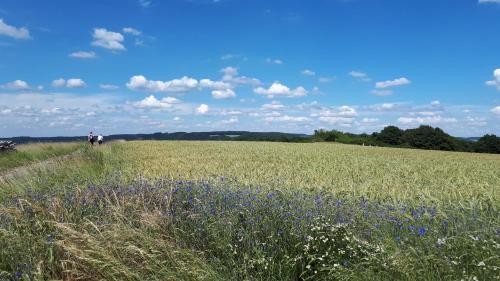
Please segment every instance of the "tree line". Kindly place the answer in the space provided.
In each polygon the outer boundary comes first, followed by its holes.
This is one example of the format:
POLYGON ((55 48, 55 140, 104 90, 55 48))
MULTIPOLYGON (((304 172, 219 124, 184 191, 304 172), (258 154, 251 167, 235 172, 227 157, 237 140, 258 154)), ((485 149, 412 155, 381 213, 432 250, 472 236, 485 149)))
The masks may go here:
POLYGON ((495 135, 485 135, 476 141, 472 141, 451 136, 439 128, 434 128, 430 126, 423 125, 417 128, 404 130, 394 126, 387 126, 382 131, 371 134, 358 134, 346 133, 335 130, 315 130, 313 137, 314 141, 336 142, 350 144, 390 147, 411 148, 431 150, 456 151, 466 152, 489 153, 500 153, 500 138, 495 135))

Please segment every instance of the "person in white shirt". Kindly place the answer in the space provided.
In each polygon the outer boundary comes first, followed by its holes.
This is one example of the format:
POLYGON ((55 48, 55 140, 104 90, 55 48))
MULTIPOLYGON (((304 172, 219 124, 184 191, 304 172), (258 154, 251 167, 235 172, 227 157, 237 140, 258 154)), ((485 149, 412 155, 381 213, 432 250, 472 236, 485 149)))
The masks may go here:
POLYGON ((103 142, 103 138, 102 134, 99 134, 97 138, 98 143, 100 146, 103 142))

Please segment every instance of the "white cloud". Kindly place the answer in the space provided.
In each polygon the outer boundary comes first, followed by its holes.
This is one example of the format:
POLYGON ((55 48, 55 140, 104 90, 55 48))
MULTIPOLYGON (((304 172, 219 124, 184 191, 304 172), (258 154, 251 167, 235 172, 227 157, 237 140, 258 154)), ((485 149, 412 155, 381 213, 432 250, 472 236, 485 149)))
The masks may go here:
POLYGON ((212 91, 212 97, 216 99, 227 99, 236 97, 236 96, 235 92, 231 89, 225 89, 221 90, 216 90, 212 91))
POLYGON ((333 81, 337 78, 333 76, 330 77, 320 77, 319 80, 320 83, 328 83, 333 81))
POLYGON ((96 53, 91 51, 92 52, 82 51, 77 51, 79 52, 74 52, 68 55, 71 56, 69 57, 85 59, 92 58, 96 58, 96 53))
POLYGON ((244 76, 238 76, 238 68, 237 68, 229 66, 222 69, 220 70, 223 74, 223 78, 222 79, 223 81, 235 86, 238 85, 249 85, 256 86, 261 85, 261 82, 257 79, 244 76))
POLYGON ((86 87, 86 83, 81 79, 77 78, 71 78, 66 81, 66 87, 69 88, 81 88, 86 87))
POLYGON ((491 112, 496 114, 500 115, 500 106, 497 106, 492 109, 491 108, 491 112))
POLYGON ((181 102, 181 101, 175 98, 171 97, 166 97, 160 100, 156 99, 153 95, 150 95, 150 96, 138 102, 134 103, 134 106, 140 108, 170 108, 175 104, 177 104, 181 102))
POLYGON ((231 117, 230 119, 226 120, 222 120, 221 122, 222 124, 226 124, 226 125, 239 123, 239 119, 236 117, 231 117))
POLYGON ((266 61, 268 63, 277 64, 279 65, 283 64, 283 61, 279 59, 275 59, 267 58, 266 61))
POLYGON ((375 86, 378 89, 383 89, 385 88, 399 86, 411 84, 411 81, 408 79, 404 77, 393 80, 390 80, 381 82, 377 82, 375 86))
POLYGON ((277 114, 274 116, 269 116, 264 118, 264 121, 271 122, 306 122, 310 121, 310 118, 301 116, 280 115, 279 115, 277 114))
POLYGON ((27 82, 26 82, 22 80, 17 80, 10 82, 3 85, 0 85, 0 88, 10 90, 26 90, 30 89, 30 87, 27 82))
POLYGON ((402 124, 435 124, 452 123, 456 123, 458 119, 454 118, 446 118, 438 115, 436 116, 416 117, 402 117, 398 118, 398 122, 402 124))
POLYGON ((370 82, 371 80, 371 79, 366 73, 358 71, 352 71, 348 73, 350 74, 349 75, 361 81, 366 82, 370 82))
POLYGON ((115 51, 121 51, 126 50, 125 46, 123 45, 124 37, 121 33, 109 31, 104 28, 94 28, 93 38, 92 45, 115 51))
POLYGON ((314 76, 317 74, 313 71, 308 69, 306 69, 301 72, 303 75, 310 76, 314 76))
POLYGON ((56 87, 56 88, 65 86, 68 88, 83 88, 87 86, 85 82, 81 79, 79 78, 73 78, 66 80, 62 78, 58 78, 60 79, 53 80, 52 83, 52 87, 56 87))
POLYGON ((187 92, 196 89, 198 86, 198 80, 185 76, 181 78, 168 81, 160 81, 148 80, 142 75, 138 75, 131 77, 126 85, 130 90, 152 92, 165 92, 178 93, 187 92))
POLYGON ((285 105, 282 104, 278 101, 273 101, 269 104, 266 104, 262 105, 261 109, 265 111, 272 110, 282 110, 286 108, 285 105))
POLYGON ((351 127, 354 121, 353 118, 342 117, 328 116, 322 116, 324 117, 319 117, 319 120, 323 122, 329 123, 334 125, 338 125, 344 127, 351 127))
POLYGON ((202 104, 196 108, 196 113, 200 115, 204 115, 208 113, 209 109, 209 106, 205 104, 202 104))
POLYGON ((368 124, 375 123, 376 123, 380 120, 377 118, 363 118, 362 121, 362 123, 366 123, 368 124))
POLYGON ((64 87, 66 83, 66 80, 62 78, 58 78, 60 79, 53 80, 52 83, 52 87, 64 87))
POLYGON ((311 115, 314 117, 318 116, 325 117, 343 117, 352 118, 358 116, 358 114, 355 108, 350 106, 339 106, 341 107, 323 110, 318 113, 314 114, 311 115))
POLYGON ((493 74, 494 78, 494 80, 486 81, 486 85, 496 87, 500 92, 500 67, 499 69, 495 69, 493 74))
POLYGON ((430 103, 431 105, 432 106, 437 107, 441 105, 441 104, 439 100, 435 100, 430 103))
POLYGON ((277 97, 281 96, 288 97, 300 97, 307 96, 308 93, 306 89, 300 86, 293 90, 286 86, 278 82, 274 82, 268 89, 261 87, 254 89, 254 92, 258 94, 265 95, 269 98, 277 97))
POLYGON ((493 3, 500 4, 500 0, 479 0, 478 3, 480 4, 484 4, 493 3))
POLYGON ((384 104, 380 104, 368 106, 368 110, 369 109, 373 111, 391 111, 399 109, 401 106, 400 104, 394 103, 382 103, 384 104))
POLYGON ((349 75, 356 78, 363 78, 367 77, 367 74, 362 72, 356 71, 351 71, 350 73, 349 71, 349 75))
POLYGON ((142 32, 134 28, 128 27, 126 27, 122 29, 123 34, 124 33, 126 33, 136 36, 138 36, 142 34, 142 32))
POLYGON ((238 75, 238 68, 233 67, 229 66, 222 69, 221 70, 224 76, 223 77, 225 81, 226 79, 224 78, 231 78, 238 75))
POLYGON ((223 116, 232 115, 242 115, 243 113, 242 111, 238 110, 225 109, 220 112, 219 111, 219 115, 223 116))
POLYGON ((356 109, 350 106, 341 106, 341 107, 322 110, 320 112, 311 114, 312 117, 318 117, 319 121, 327 123, 344 127, 351 127, 355 120, 358 115, 356 109))
POLYGON ((15 27, 11 26, 6 23, 0 17, 0 35, 3 35, 17 39, 30 39, 31 37, 28 29, 24 27, 20 28, 15 27))
POLYGON ((389 96, 393 94, 394 92, 391 90, 376 90, 376 89, 371 91, 372 94, 378 96, 389 96))
POLYGON ((200 88, 201 87, 206 88, 214 90, 224 90, 232 88, 230 87, 232 86, 228 83, 221 81, 213 81, 209 79, 203 79, 199 81, 200 88))
POLYGON ((98 86, 102 89, 107 90, 115 90, 119 88, 119 86, 111 84, 101 84, 98 86))

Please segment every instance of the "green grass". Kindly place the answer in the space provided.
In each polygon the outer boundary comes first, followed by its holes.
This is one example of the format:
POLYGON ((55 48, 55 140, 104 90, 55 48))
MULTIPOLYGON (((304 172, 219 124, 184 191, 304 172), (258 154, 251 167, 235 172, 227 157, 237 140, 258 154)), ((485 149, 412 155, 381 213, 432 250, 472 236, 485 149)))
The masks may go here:
POLYGON ((117 142, 93 148, 84 145, 74 157, 54 160, 49 166, 28 165, 23 173, 18 173, 0 182, 0 279, 46 280, 404 280, 498 280, 500 269, 500 217, 499 213, 500 159, 499 155, 486 155, 353 146, 334 144, 305 144, 230 142, 117 142))
POLYGON ((69 154, 73 152, 82 147, 82 143, 53 143, 49 144, 40 144, 18 145, 16 151, 5 153, 0 153, 0 174, 14 168, 33 163, 45 160, 51 158, 69 154))

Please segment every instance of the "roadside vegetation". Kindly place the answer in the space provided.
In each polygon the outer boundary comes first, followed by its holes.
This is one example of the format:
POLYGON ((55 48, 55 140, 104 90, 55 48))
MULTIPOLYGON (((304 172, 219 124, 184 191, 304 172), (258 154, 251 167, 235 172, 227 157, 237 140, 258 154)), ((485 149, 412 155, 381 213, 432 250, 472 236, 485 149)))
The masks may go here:
POLYGON ((83 143, 57 143, 45 144, 40 144, 18 145, 15 151, 11 151, 0 153, 0 174, 13 168, 45 160, 51 158, 69 154, 79 149, 83 146, 83 143))

